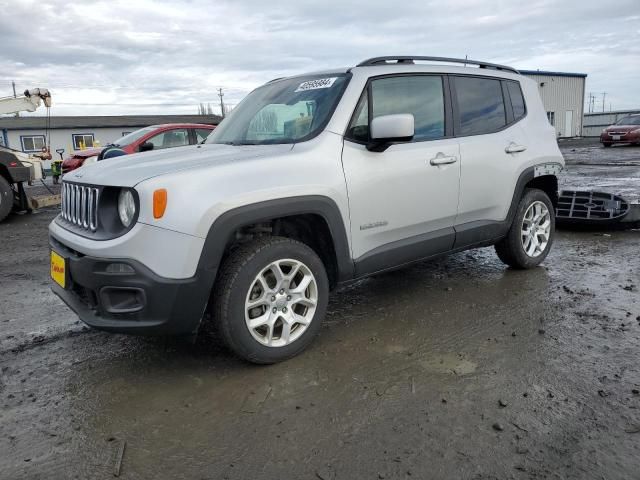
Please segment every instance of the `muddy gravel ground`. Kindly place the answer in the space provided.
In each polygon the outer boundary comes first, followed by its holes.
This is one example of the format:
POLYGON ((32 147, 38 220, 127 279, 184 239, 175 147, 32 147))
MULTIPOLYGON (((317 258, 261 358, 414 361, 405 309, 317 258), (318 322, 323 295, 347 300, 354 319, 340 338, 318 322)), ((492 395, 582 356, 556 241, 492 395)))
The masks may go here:
MULTIPOLYGON (((46 227, 56 213, 52 208, 32 215, 15 215, 0 226, 0 405, 0 479, 112 478, 245 479, 548 478, 605 479, 638 478, 640 469, 640 231, 593 232, 559 231, 552 252, 542 267, 522 272, 504 268, 490 248, 466 252, 374 277, 337 290, 331 298, 328 317, 316 342, 302 355, 278 366, 258 367, 234 359, 208 334, 193 345, 174 340, 140 338, 102 333, 85 328, 49 290, 46 227)), ((638 193, 640 149, 604 148, 587 143, 562 145, 570 164, 561 182, 573 188, 598 182, 638 193), (592 171, 608 155, 614 167, 592 171), (634 157, 622 165, 615 155, 634 157)))

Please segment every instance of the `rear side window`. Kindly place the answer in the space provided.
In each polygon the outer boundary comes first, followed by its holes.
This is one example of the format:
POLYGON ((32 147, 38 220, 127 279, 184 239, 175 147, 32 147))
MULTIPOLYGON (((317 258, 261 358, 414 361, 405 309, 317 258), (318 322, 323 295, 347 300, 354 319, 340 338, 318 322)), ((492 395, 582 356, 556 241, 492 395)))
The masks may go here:
POLYGON ((506 125, 505 107, 500 80, 474 77, 454 77, 456 97, 460 121, 460 135, 475 135, 491 133, 501 129, 506 125))
POLYGON ((507 88, 511 102, 514 118, 514 122, 525 116, 526 111, 525 104, 522 92, 520 86, 518 82, 510 81, 506 82, 507 88))
POLYGON ((196 143, 202 143, 208 136, 212 131, 213 130, 205 129, 195 129, 196 137, 196 143))

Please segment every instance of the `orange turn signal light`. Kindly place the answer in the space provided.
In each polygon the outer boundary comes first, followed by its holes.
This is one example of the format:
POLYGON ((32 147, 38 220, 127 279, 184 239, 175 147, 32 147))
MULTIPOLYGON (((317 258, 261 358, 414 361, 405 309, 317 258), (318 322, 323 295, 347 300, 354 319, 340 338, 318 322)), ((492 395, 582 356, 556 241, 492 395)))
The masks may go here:
POLYGON ((153 214, 155 219, 159 219, 162 218, 165 212, 167 204, 167 189, 158 189, 154 191, 153 198, 153 214))

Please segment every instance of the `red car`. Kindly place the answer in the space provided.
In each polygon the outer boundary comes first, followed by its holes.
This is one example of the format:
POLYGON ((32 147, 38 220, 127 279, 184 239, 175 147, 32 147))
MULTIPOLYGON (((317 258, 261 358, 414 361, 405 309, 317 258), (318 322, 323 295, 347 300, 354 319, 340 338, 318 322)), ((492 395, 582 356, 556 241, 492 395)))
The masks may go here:
POLYGON ((600 141, 604 147, 609 147, 615 143, 640 144, 640 114, 635 114, 624 117, 617 121, 615 124, 608 127, 603 130, 600 137, 600 141))
POLYGON ((86 161, 94 162, 104 148, 114 146, 124 151, 128 154, 153 150, 196 144, 204 140, 215 129, 213 125, 185 123, 186 124, 171 124, 155 125, 143 128, 130 133, 111 143, 102 147, 89 148, 75 152, 63 160, 61 173, 65 174, 84 165, 86 161))

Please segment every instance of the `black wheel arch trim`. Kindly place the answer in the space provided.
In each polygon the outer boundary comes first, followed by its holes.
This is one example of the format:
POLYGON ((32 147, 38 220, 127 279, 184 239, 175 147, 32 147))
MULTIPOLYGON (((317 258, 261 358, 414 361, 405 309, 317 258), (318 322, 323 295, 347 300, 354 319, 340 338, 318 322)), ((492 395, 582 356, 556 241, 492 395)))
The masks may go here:
POLYGON ((314 214, 321 216, 327 224, 331 235, 336 257, 338 276, 338 281, 344 281, 354 278, 354 266, 348 241, 347 231, 339 207, 331 198, 320 195, 308 195, 283 198, 263 201, 231 209, 218 217, 211 226, 206 237, 198 267, 200 269, 216 273, 224 254, 227 246, 232 239, 234 234, 239 228, 253 224, 297 215, 314 214))

